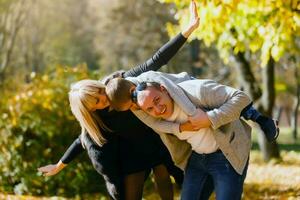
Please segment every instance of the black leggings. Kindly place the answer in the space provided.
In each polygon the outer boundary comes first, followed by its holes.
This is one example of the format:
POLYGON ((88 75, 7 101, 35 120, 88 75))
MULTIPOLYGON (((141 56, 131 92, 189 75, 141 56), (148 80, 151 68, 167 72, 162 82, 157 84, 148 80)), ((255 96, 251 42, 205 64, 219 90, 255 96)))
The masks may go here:
MULTIPOLYGON (((144 183, 148 176, 149 176, 150 170, 147 170, 143 171, 127 175, 124 178, 124 194, 126 200, 140 200, 142 199, 144 183)), ((173 198, 173 186, 171 182, 170 175, 165 165, 161 164, 152 168, 152 170, 154 174, 156 189, 157 189, 161 199, 164 200, 172 200, 173 198)))

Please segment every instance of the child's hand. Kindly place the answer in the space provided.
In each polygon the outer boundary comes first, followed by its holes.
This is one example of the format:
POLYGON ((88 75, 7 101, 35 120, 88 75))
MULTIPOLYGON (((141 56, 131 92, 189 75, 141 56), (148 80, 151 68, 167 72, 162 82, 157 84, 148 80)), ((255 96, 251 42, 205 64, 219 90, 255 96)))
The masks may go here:
POLYGON ((193 0, 192 0, 189 7, 190 11, 190 15, 189 28, 190 26, 193 30, 194 29, 198 28, 200 23, 200 19, 198 15, 198 12, 196 2, 193 0))
POLYGON ((207 128, 211 126, 211 122, 208 117, 206 113, 202 110, 198 108, 196 114, 193 116, 189 116, 188 119, 190 121, 194 128, 194 130, 198 130, 202 128, 207 128))
POLYGON ((192 33, 192 32, 198 28, 200 23, 200 19, 198 15, 198 12, 196 2, 193 0, 192 0, 190 4, 190 17, 188 26, 182 31, 183 36, 186 38, 188 38, 192 33))

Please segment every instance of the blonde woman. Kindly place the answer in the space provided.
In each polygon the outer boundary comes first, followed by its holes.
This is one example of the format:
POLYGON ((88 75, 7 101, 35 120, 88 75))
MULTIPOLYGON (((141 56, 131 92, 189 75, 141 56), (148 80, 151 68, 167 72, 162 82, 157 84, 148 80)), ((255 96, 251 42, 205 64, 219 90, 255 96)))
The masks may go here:
MULTIPOLYGON (((108 191, 112 199, 123 199, 138 200, 142 198, 143 187, 144 181, 151 169, 153 170, 158 191, 162 199, 173 199, 173 194, 172 185, 170 181, 169 172, 174 174, 175 178, 180 182, 183 178, 180 170, 173 165, 168 151, 161 141, 158 135, 154 134, 154 131, 145 125, 129 111, 119 112, 110 109, 110 104, 105 93, 105 81, 87 80, 83 80, 72 85, 69 95, 71 109, 82 128, 82 133, 80 137, 76 139, 58 163, 53 165, 49 165, 39 168, 39 170, 49 176, 56 174, 61 170, 77 155, 83 151, 82 143, 88 153, 90 158, 96 170, 103 175, 107 185, 108 191)), ((127 72, 121 73, 121 77, 137 76, 146 71, 152 70, 156 70, 167 63, 176 53, 185 42, 189 36, 199 25, 199 20, 196 7, 194 1, 191 2, 191 12, 190 25, 183 31, 158 50, 149 60, 127 72)))

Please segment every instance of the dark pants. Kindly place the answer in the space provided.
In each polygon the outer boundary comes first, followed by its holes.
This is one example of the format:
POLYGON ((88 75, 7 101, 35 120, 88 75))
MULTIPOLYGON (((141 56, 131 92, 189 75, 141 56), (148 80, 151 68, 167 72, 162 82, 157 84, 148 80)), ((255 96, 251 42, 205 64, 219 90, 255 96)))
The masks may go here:
POLYGON ((213 185, 210 186, 215 188, 216 196, 217 200, 240 200, 243 190, 243 186, 247 171, 248 163, 247 163, 242 175, 238 174, 234 169, 229 162, 225 157, 221 151, 217 151, 217 152, 209 154, 200 154, 193 152, 189 160, 188 164, 186 168, 183 186, 181 196, 181 200, 192 200, 207 199, 206 194, 208 191, 212 191, 212 188, 207 188, 205 184, 208 178, 211 177, 213 181, 213 185))

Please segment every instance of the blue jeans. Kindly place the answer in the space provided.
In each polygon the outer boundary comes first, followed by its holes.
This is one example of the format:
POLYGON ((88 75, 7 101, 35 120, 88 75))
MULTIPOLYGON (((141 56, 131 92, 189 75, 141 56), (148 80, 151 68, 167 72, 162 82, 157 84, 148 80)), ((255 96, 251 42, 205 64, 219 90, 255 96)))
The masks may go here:
POLYGON ((213 186, 215 190, 217 200, 237 200, 241 199, 242 194, 243 190, 243 186, 247 171, 248 165, 248 161, 242 175, 238 174, 231 165, 220 150, 216 152, 209 154, 200 154, 193 152, 189 159, 185 172, 185 174, 181 197, 182 200, 191 200, 208 199, 208 197, 202 197, 207 195, 207 190, 213 190, 204 187, 206 181, 209 176, 212 177, 213 182, 213 186))

